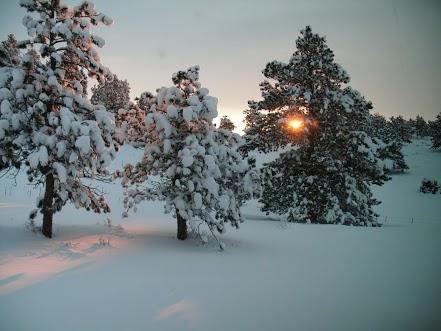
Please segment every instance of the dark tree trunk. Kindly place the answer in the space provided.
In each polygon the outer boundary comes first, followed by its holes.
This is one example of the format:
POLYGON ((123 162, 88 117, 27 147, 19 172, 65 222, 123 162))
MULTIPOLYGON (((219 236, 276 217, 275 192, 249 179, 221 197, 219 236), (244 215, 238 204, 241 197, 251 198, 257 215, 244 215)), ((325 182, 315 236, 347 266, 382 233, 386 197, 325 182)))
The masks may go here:
POLYGON ((187 224, 185 219, 180 215, 178 210, 176 210, 177 220, 177 238, 181 240, 185 240, 187 237, 187 224))
POLYGON ((46 174, 45 193, 43 201, 43 221, 42 232, 45 237, 52 238, 52 230, 53 208, 54 182, 54 178, 53 173, 49 172, 51 173, 46 174))

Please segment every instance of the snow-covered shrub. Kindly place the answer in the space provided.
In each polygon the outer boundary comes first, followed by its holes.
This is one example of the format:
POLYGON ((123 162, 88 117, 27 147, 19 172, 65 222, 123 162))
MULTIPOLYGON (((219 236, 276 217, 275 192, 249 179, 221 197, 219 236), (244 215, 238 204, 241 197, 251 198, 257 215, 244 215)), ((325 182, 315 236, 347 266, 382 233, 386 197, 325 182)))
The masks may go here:
POLYGON ((428 193, 437 194, 439 189, 440 189, 440 186, 436 180, 431 180, 424 178, 422 182, 419 191, 426 194, 428 193))

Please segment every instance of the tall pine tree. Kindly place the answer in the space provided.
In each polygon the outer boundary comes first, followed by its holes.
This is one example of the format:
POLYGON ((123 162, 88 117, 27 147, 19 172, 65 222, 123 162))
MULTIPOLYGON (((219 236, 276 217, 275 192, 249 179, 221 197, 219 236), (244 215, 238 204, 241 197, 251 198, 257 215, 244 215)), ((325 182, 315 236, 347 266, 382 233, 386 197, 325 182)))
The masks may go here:
POLYGON ((424 118, 418 115, 417 114, 415 121, 415 132, 416 136, 421 138, 429 135, 429 128, 428 124, 424 119, 424 118))
POLYGON ((411 143, 412 133, 412 129, 408 122, 400 115, 396 117, 392 116, 387 123, 387 132, 390 140, 397 141, 403 143, 411 143))
POLYGON ((115 155, 115 148, 112 136, 115 129, 113 116, 105 111, 102 106, 93 106, 83 97, 82 70, 101 83, 112 77, 111 72, 101 64, 95 46, 101 47, 105 44, 103 39, 91 33, 91 27, 100 23, 109 25, 113 22, 109 17, 99 12, 91 2, 86 1, 73 9, 57 0, 39 1, 20 0, 20 5, 36 16, 26 15, 22 21, 32 39, 19 43, 23 48, 27 45, 38 50, 42 63, 36 63, 37 57, 30 52, 22 57, 16 67, 1 67, 0 89, 1 114, 0 123, 0 170, 20 169, 25 166, 29 179, 32 183, 44 186, 44 194, 38 199, 37 209, 31 212, 30 218, 34 219, 39 210, 43 215, 42 233, 51 238, 53 214, 58 211, 69 201, 73 202, 77 208, 81 207, 98 212, 110 210, 103 196, 92 187, 83 183, 83 178, 104 179, 109 175, 106 167, 115 155))
POLYGON ((435 121, 431 121, 430 124, 430 132, 432 145, 431 148, 436 149, 441 147, 441 114, 440 112, 437 116, 435 121))
MULTIPOLYGON (((277 132, 266 133, 268 137, 273 137, 272 146, 283 146, 290 142, 296 142, 297 146, 265 166, 264 173, 264 191, 261 199, 262 211, 290 215, 290 219, 315 223, 334 223, 360 225, 377 225, 376 216, 371 207, 379 202, 373 198, 370 188, 370 183, 381 184, 386 180, 378 154, 379 147, 366 132, 371 104, 349 86, 342 87, 350 81, 347 72, 334 62, 333 52, 327 47, 325 38, 313 33, 308 25, 296 42, 297 49, 287 64, 276 61, 268 63, 263 73, 267 78, 276 82, 264 81, 261 86, 263 100, 259 102, 250 102, 258 113, 256 117, 262 123, 266 122, 258 118, 269 116, 277 117, 277 124, 263 129, 268 131, 277 130, 277 132)), ((247 128, 253 128, 253 122, 247 122, 247 128)))

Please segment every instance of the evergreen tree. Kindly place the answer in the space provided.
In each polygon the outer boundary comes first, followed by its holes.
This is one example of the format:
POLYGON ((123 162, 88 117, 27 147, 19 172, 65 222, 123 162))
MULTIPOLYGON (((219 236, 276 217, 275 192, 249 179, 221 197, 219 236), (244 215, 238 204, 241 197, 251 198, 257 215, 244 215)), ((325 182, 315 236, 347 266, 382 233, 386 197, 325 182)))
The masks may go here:
POLYGON ((139 134, 142 130, 140 127, 145 119, 145 111, 140 108, 137 103, 129 102, 126 106, 127 109, 123 108, 119 109, 117 114, 115 114, 115 120, 117 128, 118 128, 115 137, 116 140, 121 143, 127 143, 137 148, 142 148, 145 146, 143 136, 139 134))
POLYGON ((103 85, 99 86, 95 86, 91 88, 92 93, 91 102, 95 105, 100 104, 105 106, 107 110, 113 113, 117 113, 119 109, 127 109, 130 105, 130 88, 129 84, 126 79, 123 81, 118 79, 118 78, 115 74, 112 81, 108 81, 103 85))
POLYGON ((276 61, 268 63, 263 73, 267 78, 275 81, 274 85, 265 80, 261 85, 263 101, 250 103, 258 111, 274 114, 283 129, 273 136, 281 135, 279 140, 272 142, 275 146, 284 144, 293 136, 299 136, 296 147, 283 154, 276 160, 267 164, 264 170, 263 195, 260 201, 263 206, 262 211, 289 215, 296 219, 314 223, 335 223, 361 225, 376 225, 376 216, 371 207, 379 202, 372 197, 370 183, 381 184, 386 180, 378 154, 379 147, 366 132, 369 121, 369 112, 373 105, 350 87, 341 87, 349 81, 349 76, 334 60, 333 52, 327 47, 325 38, 313 33, 308 25, 296 42, 297 50, 287 64, 276 61))
POLYGON ((412 132, 411 128, 405 119, 400 115, 396 117, 392 116, 389 120, 387 124, 387 133, 390 140, 397 141, 403 143, 411 143, 412 132))
POLYGON ((225 222, 238 228, 243 219, 240 209, 241 205, 258 191, 259 175, 243 159, 236 149, 241 137, 225 129, 216 129, 212 121, 217 115, 217 99, 208 95, 208 89, 202 88, 198 80, 200 67, 196 66, 174 74, 172 79, 175 86, 159 88, 155 97, 150 93, 144 93, 143 104, 148 106, 144 123, 138 126, 138 136, 132 135, 130 139, 143 140, 145 144, 145 153, 141 161, 135 165, 127 164, 119 175, 123 177, 123 186, 136 185, 126 193, 125 206, 129 208, 142 201, 158 199, 164 201, 165 213, 173 212, 177 219, 177 237, 182 240, 187 237, 187 220, 195 231, 198 227, 198 223, 206 222, 211 230, 216 229, 221 233, 225 231, 225 222), (143 189, 135 184, 143 184, 143 189))
POLYGON ((414 124, 415 132, 416 136, 421 138, 429 135, 429 128, 427 123, 424 119, 424 118, 418 115, 417 116, 414 124))
POLYGON ((148 92, 144 92, 142 93, 141 93, 140 97, 136 97, 135 100, 138 107, 144 111, 147 111, 149 108, 150 107, 148 103, 151 98, 153 97, 152 93, 148 92))
POLYGON ((386 118, 382 115, 377 113, 375 113, 370 116, 370 124, 368 128, 369 132, 372 137, 376 137, 382 140, 386 140, 387 136, 387 122, 386 118))
POLYGON ((399 141, 388 141, 390 140, 383 141, 375 139, 376 143, 380 146, 378 153, 379 157, 383 162, 383 168, 386 173, 393 171, 399 171, 403 172, 409 168, 405 161, 404 156, 402 152, 403 143, 399 141))
POLYGON ((383 168, 385 172, 389 172, 393 170, 399 170, 403 171, 409 168, 408 167, 401 151, 403 146, 403 142, 396 140, 396 136, 389 131, 388 123, 385 117, 379 114, 373 114, 370 118, 370 124, 367 129, 367 131, 371 137, 373 137, 375 141, 379 146, 378 155, 383 162, 383 168))
POLYGON ((411 136, 412 135, 416 134, 416 120, 411 118, 410 117, 407 121, 406 120, 407 124, 410 129, 411 136))
POLYGON ((226 129, 232 132, 236 127, 235 125, 230 119, 227 115, 225 115, 221 117, 219 127, 221 129, 226 129))
MULTIPOLYGON (((65 73, 65 75, 64 79, 67 81, 77 81, 81 84, 82 88, 82 94, 81 92, 82 97, 86 99, 88 95, 87 86, 88 88, 88 79, 87 74, 83 68, 79 68, 79 70, 70 70, 65 73)), ((76 61, 75 56, 76 58, 76 53, 68 52, 64 52, 62 56, 63 56, 63 62, 68 63, 75 63, 76 61)))
POLYGON ((0 47, 0 67, 14 67, 20 63, 20 52, 18 46, 17 40, 13 34, 9 34, 6 41, 1 42, 0 47))
MULTIPOLYGON (((267 111, 267 106, 262 106, 262 102, 250 101, 248 103, 248 109, 244 111, 245 117, 244 121, 245 123, 244 137, 245 142, 240 148, 240 152, 245 156, 247 156, 249 151, 255 150, 266 153, 271 151, 275 151, 282 147, 295 142, 299 136, 298 134, 294 135, 291 135, 285 124, 285 114, 281 111, 267 111)), ((266 86, 268 82, 264 81, 261 86, 266 86)))
POLYGON ((441 113, 439 113, 436 118, 436 120, 431 122, 430 124, 430 128, 431 140, 432 144, 431 148, 436 149, 441 147, 441 113))
POLYGON ((60 211, 69 200, 78 208, 82 207, 97 212, 111 210, 102 195, 91 186, 84 184, 83 178, 93 178, 105 180, 109 176, 106 167, 115 155, 115 148, 112 137, 114 130, 114 122, 111 114, 99 107, 93 107, 82 95, 83 91, 81 69, 102 83, 112 76, 110 71, 100 63, 95 46, 102 47, 105 40, 90 33, 91 25, 102 23, 108 25, 113 22, 109 17, 97 11, 91 2, 86 1, 73 9, 57 0, 39 1, 21 0, 19 4, 37 17, 26 15, 22 21, 32 39, 19 43, 22 47, 31 46, 38 51, 43 63, 36 63, 39 57, 31 51, 21 58, 17 67, 2 67, 0 71, 1 107, 0 130, 0 169, 4 172, 13 169, 19 169, 24 165, 31 183, 44 186, 44 194, 37 200, 37 209, 31 212, 30 217, 33 221, 39 210, 43 215, 42 233, 47 237, 52 237, 52 221, 54 213, 60 211))

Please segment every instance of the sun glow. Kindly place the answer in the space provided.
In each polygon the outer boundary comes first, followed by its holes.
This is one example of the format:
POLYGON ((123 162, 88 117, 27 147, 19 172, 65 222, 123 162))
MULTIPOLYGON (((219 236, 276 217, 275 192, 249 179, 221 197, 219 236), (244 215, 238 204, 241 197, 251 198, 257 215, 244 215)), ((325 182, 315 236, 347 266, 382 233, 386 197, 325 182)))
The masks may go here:
POLYGON ((303 125, 303 121, 299 120, 293 120, 289 121, 289 124, 288 124, 290 128, 296 131, 297 131, 301 129, 303 125))

